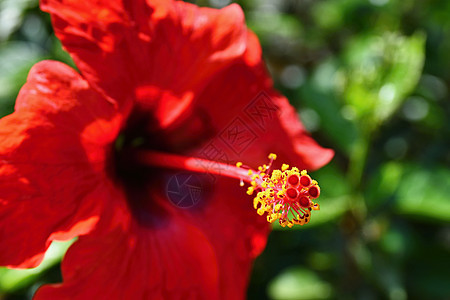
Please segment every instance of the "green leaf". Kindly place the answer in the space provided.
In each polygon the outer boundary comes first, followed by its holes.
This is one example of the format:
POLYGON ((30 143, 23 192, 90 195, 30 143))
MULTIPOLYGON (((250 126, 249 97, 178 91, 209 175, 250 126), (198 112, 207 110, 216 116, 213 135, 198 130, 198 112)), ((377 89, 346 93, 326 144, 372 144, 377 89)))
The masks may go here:
POLYGON ((2 0, 0 3, 0 42, 6 40, 11 34, 20 24, 26 9, 33 7, 38 6, 38 0, 2 0))
POLYGON ((434 220, 447 222, 450 221, 450 203, 449 199, 450 191, 450 170, 446 168, 440 167, 428 169, 423 168, 417 165, 412 165, 405 169, 397 194, 396 209, 400 213, 421 218, 429 218, 434 220))
POLYGON ((328 283, 320 279, 317 274, 307 269, 300 267, 294 267, 286 270, 275 278, 269 285, 268 292, 272 299, 282 299, 286 300, 293 299, 297 300, 308 299, 329 299, 333 294, 332 286, 328 283))
POLYGON ((0 116, 11 113, 15 99, 20 88, 25 82, 30 68, 37 62, 43 58, 43 50, 35 44, 26 42, 10 42, 1 44, 0 45, 0 116))
POLYGON ((394 195, 397 190, 400 181, 403 175, 404 169, 404 165, 395 161, 391 161, 386 163, 380 167, 374 176, 369 185, 366 191, 366 199, 369 209, 377 207, 382 204, 390 197, 394 195))
POLYGON ((298 19, 292 16, 286 15, 284 14, 260 12, 258 13, 249 14, 247 24, 261 39, 263 43, 264 43, 273 36, 281 37, 290 41, 296 41, 301 37, 303 32, 301 23, 298 19))
POLYGON ((32 283, 43 273, 50 268, 54 266, 59 263, 67 250, 70 246, 76 239, 64 242, 59 242, 53 241, 46 253, 43 261, 38 267, 30 269, 14 269, 0 268, 0 290, 4 292, 11 292, 27 286, 32 283))
POLYGON ((412 92, 418 82, 424 62, 425 50, 424 52, 425 36, 421 33, 417 33, 408 38, 397 33, 385 33, 381 35, 371 35, 357 38, 350 43, 345 51, 341 70, 340 85, 343 97, 349 106, 354 110, 359 121, 374 126, 390 117, 402 103, 408 94, 412 92))
POLYGON ((337 69, 336 61, 328 60, 317 67, 312 76, 311 80, 308 80, 300 89, 300 94, 301 104, 314 110, 320 118, 320 125, 324 134, 330 138, 338 148, 347 153, 351 151, 352 146, 357 138, 359 133, 354 123, 344 117, 342 113, 342 105, 339 100, 339 98, 335 91, 335 80, 337 69))

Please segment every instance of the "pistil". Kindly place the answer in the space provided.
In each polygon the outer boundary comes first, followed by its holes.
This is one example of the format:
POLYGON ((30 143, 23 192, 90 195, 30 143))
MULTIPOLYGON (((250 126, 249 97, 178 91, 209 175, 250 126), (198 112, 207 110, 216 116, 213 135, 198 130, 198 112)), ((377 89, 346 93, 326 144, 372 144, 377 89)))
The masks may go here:
POLYGON ((294 224, 303 225, 308 223, 311 217, 311 211, 320 209, 319 205, 313 201, 320 196, 320 188, 317 182, 308 175, 306 170, 299 171, 295 166, 289 169, 289 165, 283 164, 281 170, 272 170, 272 163, 277 158, 275 154, 268 155, 269 163, 259 166, 256 170, 242 164, 242 162, 237 162, 235 166, 199 158, 189 157, 173 154, 152 151, 138 152, 138 159, 140 163, 151 166, 157 167, 188 170, 194 172, 207 173, 234 178, 240 180, 242 186, 244 181, 251 185, 247 188, 247 194, 251 195, 256 193, 253 203, 256 210, 259 215, 267 214, 267 222, 273 223, 276 219, 281 226, 291 228, 294 224))
POLYGON ((225 176, 245 181, 245 182, 250 183, 248 176, 247 171, 236 166, 194 157, 187 157, 179 155, 160 152, 152 151, 140 151, 137 156, 140 163, 150 166, 175 169, 179 169, 202 173, 209 173, 215 175, 225 176))

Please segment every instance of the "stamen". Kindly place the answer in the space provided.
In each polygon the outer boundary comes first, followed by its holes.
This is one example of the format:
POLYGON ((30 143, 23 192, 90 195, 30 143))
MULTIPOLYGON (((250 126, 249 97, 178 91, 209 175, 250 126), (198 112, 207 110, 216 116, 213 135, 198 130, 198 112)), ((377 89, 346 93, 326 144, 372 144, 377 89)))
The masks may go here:
POLYGON ((310 210, 319 210, 320 208, 318 204, 311 201, 320 195, 320 190, 317 181, 311 179, 306 170, 300 171, 294 167, 290 169, 287 164, 283 164, 281 170, 275 170, 269 175, 271 166, 275 156, 271 154, 269 157, 270 161, 269 166, 264 165, 258 168, 258 171, 248 172, 251 177, 251 186, 247 189, 247 194, 251 195, 255 190, 259 191, 254 199, 254 207, 259 215, 267 214, 267 221, 271 223, 278 220, 280 225, 284 227, 286 226, 290 228, 295 224, 304 225, 310 221, 310 210))
POLYGON ((302 225, 307 224, 310 219, 311 210, 319 210, 320 206, 311 200, 318 198, 320 194, 320 188, 317 181, 311 179, 306 170, 299 171, 296 167, 289 169, 289 165, 283 164, 280 170, 271 170, 273 161, 277 158, 275 154, 270 154, 268 157, 270 161, 268 165, 263 165, 254 170, 246 166, 240 161, 234 166, 202 159, 152 151, 141 152, 137 155, 139 162, 149 166, 181 169, 235 178, 239 180, 242 187, 245 181, 251 185, 246 189, 249 196, 257 192, 253 201, 253 205, 259 215, 263 215, 267 212, 267 221, 271 223, 277 220, 281 226, 292 228, 295 224, 302 225), (207 169, 203 166, 211 166, 207 169))

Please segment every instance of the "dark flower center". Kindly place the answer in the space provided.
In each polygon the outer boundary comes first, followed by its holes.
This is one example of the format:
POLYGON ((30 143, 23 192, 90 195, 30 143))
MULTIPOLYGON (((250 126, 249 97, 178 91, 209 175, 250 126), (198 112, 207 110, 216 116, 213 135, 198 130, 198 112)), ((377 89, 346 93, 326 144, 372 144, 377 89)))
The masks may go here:
POLYGON ((158 171, 154 168, 140 164, 135 158, 136 149, 164 149, 164 140, 156 134, 152 134, 147 130, 148 122, 140 115, 132 114, 124 128, 118 136, 112 150, 111 166, 110 175, 119 187, 123 189, 126 195, 128 205, 136 220, 142 225, 153 227, 164 223, 166 213, 158 203, 152 199, 152 193, 158 189, 153 188, 161 183, 158 177, 158 171))
POLYGON ((188 139, 188 143, 184 142, 182 138, 178 140, 176 139, 181 135, 175 130, 168 134, 158 126, 158 122, 152 118, 152 114, 145 111, 136 109, 129 117, 123 129, 118 136, 112 150, 110 169, 110 175, 113 179, 126 193, 128 205, 135 218, 141 225, 150 226, 161 226, 167 218, 167 213, 160 201, 154 199, 167 199, 167 186, 171 179, 180 172, 150 166, 142 163, 138 159, 138 153, 144 151, 157 151, 167 153, 174 153, 184 151, 189 151, 190 148, 197 146, 201 139, 205 139, 205 134, 198 134, 188 139))

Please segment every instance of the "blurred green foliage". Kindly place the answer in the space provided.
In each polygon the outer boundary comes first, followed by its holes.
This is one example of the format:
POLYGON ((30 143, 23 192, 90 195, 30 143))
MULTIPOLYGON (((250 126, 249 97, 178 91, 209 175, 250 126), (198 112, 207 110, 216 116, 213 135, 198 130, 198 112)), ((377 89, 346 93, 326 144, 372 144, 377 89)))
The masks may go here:
POLYGON ((314 215, 310 223, 294 232, 275 226, 266 250, 256 262, 248 294, 251 299, 450 299, 450 259, 450 163, 450 105, 449 101, 450 73, 450 1, 352 0, 331 0, 324 1, 243 1, 249 25, 260 36, 264 53, 277 86, 297 107, 304 124, 321 144, 336 149, 336 156, 332 163, 313 174, 322 186, 321 211, 314 215))
MULTIPOLYGON (((248 24, 260 37, 265 58, 276 85, 295 105, 305 125, 321 144, 336 150, 336 157, 330 164, 313 174, 322 187, 321 210, 315 214, 308 225, 289 231, 275 225, 264 253, 256 260, 248 292, 249 299, 450 299, 450 293, 450 123, 449 89, 450 85, 450 0, 416 1, 408 0, 246 0, 238 2, 244 10, 248 24)), ((48 16, 39 11, 37 0, 0 0, 0 115, 12 112, 14 100, 31 66, 39 60, 50 58, 73 64, 53 35, 48 16)), ((0 269, 0 299, 16 299, 29 298, 40 283, 61 281, 57 262, 67 246, 60 246, 58 251, 37 270, 21 271, 0 269)), ((198 5, 222 7, 230 3, 226 0, 201 0, 198 5)))

